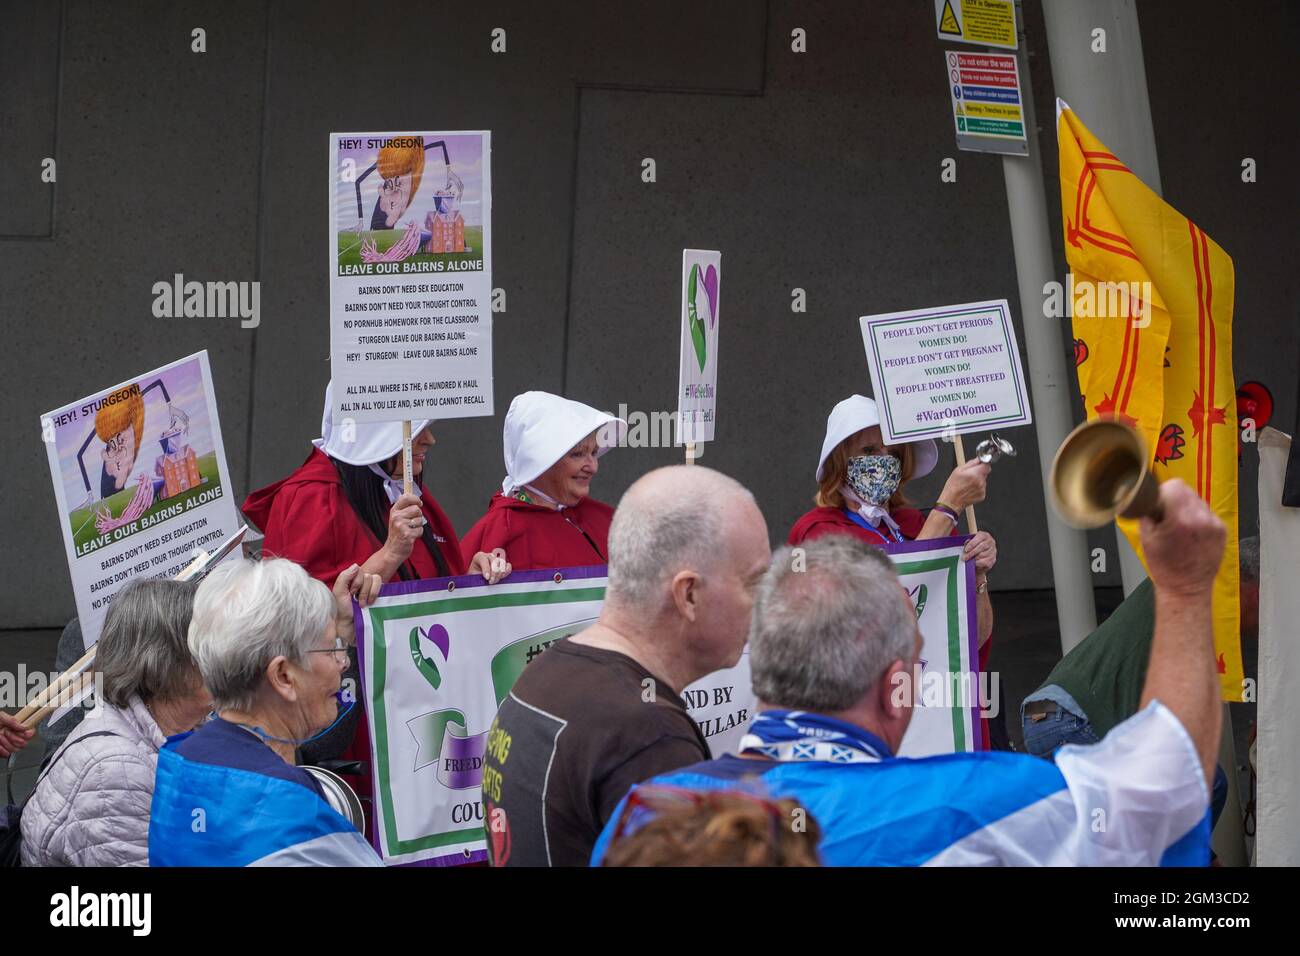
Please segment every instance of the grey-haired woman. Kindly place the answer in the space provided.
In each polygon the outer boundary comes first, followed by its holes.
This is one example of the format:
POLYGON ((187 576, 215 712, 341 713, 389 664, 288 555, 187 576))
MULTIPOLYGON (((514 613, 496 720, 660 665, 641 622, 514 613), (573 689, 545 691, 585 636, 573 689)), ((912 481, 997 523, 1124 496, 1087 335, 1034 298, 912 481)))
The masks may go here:
POLYGON ((96 655, 98 703, 53 756, 22 814, 22 861, 25 866, 98 866, 147 865, 149 817, 159 750, 167 737, 194 729, 210 711, 211 701, 186 644, 196 586, 172 580, 140 580, 131 582, 116 595, 105 620, 96 655))

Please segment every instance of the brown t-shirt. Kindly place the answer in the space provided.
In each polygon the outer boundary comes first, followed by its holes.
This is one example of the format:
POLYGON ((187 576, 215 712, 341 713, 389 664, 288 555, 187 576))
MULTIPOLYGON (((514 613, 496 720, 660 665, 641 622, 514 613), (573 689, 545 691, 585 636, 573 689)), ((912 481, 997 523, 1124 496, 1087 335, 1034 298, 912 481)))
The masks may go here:
POLYGON ((612 651, 576 644, 565 638, 527 666, 504 701, 491 728, 486 749, 483 790, 490 859, 495 866, 586 866, 596 839, 621 798, 635 783, 710 758, 706 742, 678 694, 630 657, 612 651))

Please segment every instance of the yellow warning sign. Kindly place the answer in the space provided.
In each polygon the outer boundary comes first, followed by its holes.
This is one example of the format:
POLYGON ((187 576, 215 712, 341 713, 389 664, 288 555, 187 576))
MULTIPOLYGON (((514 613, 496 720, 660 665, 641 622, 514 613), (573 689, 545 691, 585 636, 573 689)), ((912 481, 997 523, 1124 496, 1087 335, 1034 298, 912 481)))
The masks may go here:
POLYGON ((960 38, 962 35, 962 31, 951 5, 951 0, 944 0, 942 13, 939 22, 938 31, 940 35, 956 36, 960 38))
POLYGON ((1018 46, 1014 4, 1014 0, 934 0, 938 37, 970 43, 1015 50, 1018 46))
MULTIPOLYGON (((1019 104, 986 103, 969 101, 965 105, 964 113, 968 116, 1021 121, 1021 108, 1019 104)), ((956 112, 960 115, 963 111, 959 103, 956 112)))

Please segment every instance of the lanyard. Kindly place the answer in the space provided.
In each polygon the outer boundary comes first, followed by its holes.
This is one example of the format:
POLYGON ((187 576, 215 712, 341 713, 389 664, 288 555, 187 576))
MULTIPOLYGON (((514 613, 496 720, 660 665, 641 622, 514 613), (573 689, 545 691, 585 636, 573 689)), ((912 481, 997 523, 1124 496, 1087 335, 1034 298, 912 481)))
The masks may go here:
POLYGON ((862 527, 871 531, 879 537, 883 543, 887 544, 891 543, 891 539, 896 542, 901 542, 904 540, 900 534, 889 527, 890 535, 888 536, 877 528, 873 526, 858 514, 849 509, 844 509, 847 516, 855 523, 862 527))

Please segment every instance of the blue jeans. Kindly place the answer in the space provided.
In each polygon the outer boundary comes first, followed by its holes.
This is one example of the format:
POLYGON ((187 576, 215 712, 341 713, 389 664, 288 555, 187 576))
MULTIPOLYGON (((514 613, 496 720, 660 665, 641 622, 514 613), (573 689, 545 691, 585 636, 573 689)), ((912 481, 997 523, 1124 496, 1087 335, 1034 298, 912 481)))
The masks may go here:
POLYGON ((1025 748, 1032 755, 1050 759, 1058 748, 1066 744, 1090 745, 1099 742, 1089 720, 1072 696, 1054 683, 1043 687, 1026 699, 1021 709, 1021 714, 1025 748), (1025 714, 1025 705, 1042 699, 1057 702, 1058 708, 1054 713, 1030 715, 1025 714))
MULTIPOLYGON (((1025 750, 1035 756, 1052 760, 1057 749, 1066 744, 1091 745, 1099 742, 1090 721, 1072 696, 1057 685, 1049 684, 1033 694, 1022 703, 1021 713, 1025 750), (1059 705, 1056 712, 1043 715, 1025 715, 1024 704, 1039 700, 1053 700, 1059 705)), ((1216 825, 1226 802, 1228 786, 1227 778, 1221 767, 1216 767, 1211 790, 1211 830, 1216 825)))

